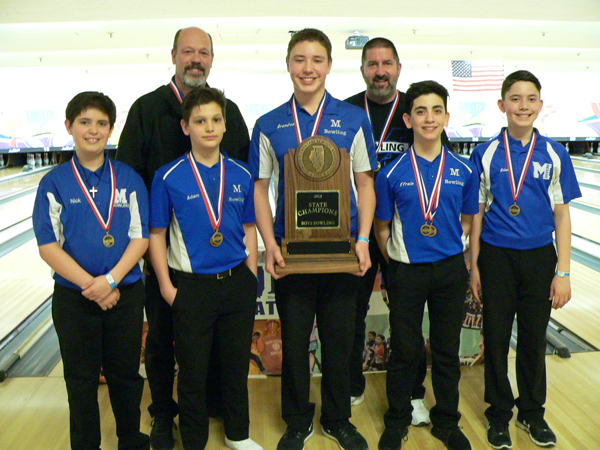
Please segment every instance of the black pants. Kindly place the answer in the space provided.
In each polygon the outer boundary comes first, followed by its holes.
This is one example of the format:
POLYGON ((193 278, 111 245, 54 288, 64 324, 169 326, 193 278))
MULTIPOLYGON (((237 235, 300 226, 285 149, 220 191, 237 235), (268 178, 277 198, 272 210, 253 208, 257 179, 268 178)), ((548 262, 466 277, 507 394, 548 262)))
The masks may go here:
POLYGON ((139 374, 143 318, 144 291, 142 282, 138 281, 132 285, 119 287, 121 296, 116 306, 105 312, 94 302, 82 296, 80 291, 55 284, 52 307, 54 325, 58 336, 70 409, 70 430, 71 448, 77 450, 99 450, 101 441, 100 417, 97 399, 100 368, 102 367, 106 378, 113 412, 115 418, 119 449, 149 449, 148 437, 140 433, 140 409, 144 380, 139 374))
POLYGON ((392 357, 388 365, 387 378, 387 393, 389 408, 384 417, 385 427, 396 428, 403 428, 410 425, 412 408, 410 402, 423 354, 422 324, 425 302, 428 306, 432 357, 432 383, 436 404, 429 413, 434 427, 447 428, 456 427, 460 418, 458 410, 459 398, 460 363, 459 358, 460 336, 463 317, 463 307, 467 286, 468 274, 462 253, 438 262, 426 264, 404 264, 390 259, 389 272, 388 298, 390 303, 390 321, 394 335, 402 338, 392 338, 391 343, 392 357))
POLYGON ((351 417, 350 404, 350 380, 349 371, 350 355, 354 332, 354 321, 357 293, 361 280, 353 274, 316 274, 288 275, 275 281, 275 292, 277 308, 282 325, 283 364, 282 371, 282 415, 288 426, 302 430, 307 430, 313 420, 315 405, 309 401, 310 389, 309 356, 309 342, 316 315, 321 345, 322 382, 321 387, 322 406, 321 423, 325 425, 334 426, 336 422, 345 421, 351 417))
POLYGON ((478 264, 480 270, 483 298, 485 377, 485 401, 491 405, 484 413, 490 422, 507 423, 512 417, 512 408, 517 404, 519 419, 534 420, 543 418, 546 395, 546 372, 545 365, 546 331, 551 311, 550 288, 555 271, 557 256, 553 245, 531 250, 515 250, 496 247, 482 241, 478 264), (515 403, 508 376, 508 354, 515 313, 517 318, 518 332, 516 363, 516 374, 519 396, 515 403))
POLYGON ((223 405, 223 416, 226 436, 233 441, 248 439, 249 418, 247 379, 249 367, 249 356, 256 304, 257 279, 243 262, 240 269, 231 276, 221 280, 202 278, 196 275, 177 272, 178 289, 173 308, 176 356, 179 363, 178 393, 181 437, 185 450, 204 450, 208 437, 208 414, 206 408, 206 391, 211 349, 215 350, 221 374, 223 405))
MULTIPOLYGON (((159 416, 171 419, 178 414, 178 407, 173 397, 175 362, 173 322, 172 309, 162 296, 156 275, 152 267, 148 264, 149 275, 145 278, 146 298, 145 310, 149 327, 146 339, 145 358, 146 373, 151 393, 152 403, 148 409, 152 417, 159 416)), ((211 362, 211 368, 209 376, 211 380, 208 387, 207 394, 208 408, 212 409, 211 413, 220 414, 218 406, 221 402, 220 393, 220 379, 217 365, 211 362)), ((210 361, 214 360, 215 356, 211 355, 210 361)))
MULTIPOLYGON (((350 366, 351 386, 351 396, 357 397, 363 394, 365 390, 366 381, 363 372, 363 353, 365 346, 366 326, 365 321, 368 313, 370 300, 378 269, 381 269, 383 280, 387 281, 387 275, 388 265, 379 248, 372 229, 369 246, 369 250, 372 266, 362 278, 362 280, 357 297, 356 316, 354 335, 350 366)), ((427 372, 427 367, 425 347, 423 344, 423 357, 419 367, 418 375, 412 393, 412 399, 423 399, 425 394, 425 388, 423 385, 427 372)), ((397 334, 396 338, 401 338, 397 334)), ((390 359, 394 356, 390 354, 390 359)))

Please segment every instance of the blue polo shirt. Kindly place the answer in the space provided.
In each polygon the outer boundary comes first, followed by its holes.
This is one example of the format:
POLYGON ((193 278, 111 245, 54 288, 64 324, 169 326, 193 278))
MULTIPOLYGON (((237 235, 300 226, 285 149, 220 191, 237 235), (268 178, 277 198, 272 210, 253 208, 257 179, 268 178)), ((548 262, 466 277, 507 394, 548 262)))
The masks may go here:
MULTIPOLYGON (((120 260, 131 239, 149 237, 148 219, 149 209, 147 190, 140 176, 129 166, 118 161, 111 161, 115 171, 116 185, 116 192, 113 216, 109 232, 114 238, 114 245, 108 249, 102 242, 106 232, 96 217, 73 171, 71 162, 60 165, 44 176, 39 184, 32 217, 35 235, 39 246, 58 241, 63 249, 85 270, 93 276, 103 275, 110 271, 120 260)), ((105 151, 105 164, 94 172, 81 166, 76 156, 72 156, 87 188, 96 186, 97 192, 93 199, 104 220, 108 219, 111 195, 111 174, 107 153, 105 151)), ((132 284, 141 278, 140 266, 136 264, 119 285, 132 284)), ((55 272, 52 277, 61 285, 70 288, 80 290, 79 286, 75 285, 55 272)))
MULTIPOLYGON (((485 242, 499 247, 524 250, 540 248, 553 242, 552 234, 555 228, 554 211, 554 204, 565 204, 581 196, 571 159, 565 147, 555 141, 540 135, 537 129, 533 129, 537 136, 536 143, 520 195, 517 201, 521 213, 517 216, 510 215, 509 209, 514 203, 508 169, 503 136, 505 127, 496 138, 476 147, 471 157, 476 169, 479 180, 479 203, 485 203, 484 224, 481 237, 485 242)), ((525 163, 529 145, 523 147, 522 142, 509 136, 509 146, 516 183, 525 163)))
MULTIPOLYGON (((375 215, 379 220, 386 221, 391 220, 391 234, 386 247, 390 258, 403 263, 432 263, 463 252, 465 248, 466 238, 463 233, 460 214, 473 215, 478 212, 478 186, 475 170, 470 162, 461 158, 445 147, 446 154, 439 203, 433 222, 438 231, 434 237, 423 236, 420 231, 421 226, 425 224, 419 197, 418 184, 411 161, 410 152, 406 152, 381 170, 376 180, 377 206, 375 215)), ((431 197, 441 158, 441 152, 433 162, 417 156, 417 162, 429 197, 431 197)))
MULTIPOLYGON (((222 218, 219 229, 223 236, 223 243, 218 247, 213 247, 209 242, 215 232, 212 226, 208 212, 188 157, 189 153, 164 166, 157 171, 151 189, 151 203, 150 226, 157 228, 169 228, 168 266, 174 269, 188 273, 209 274, 220 273, 236 266, 245 260, 249 254, 245 244, 245 232, 242 224, 255 223, 254 200, 254 181, 246 165, 227 156, 223 159, 225 166, 225 180, 222 218)), ((218 218, 218 204, 221 161, 210 168, 194 161, 207 190, 212 205, 218 218)))
MULTIPOLYGON (((290 148, 297 148, 299 144, 294 123, 292 108, 292 97, 289 101, 259 118, 253 130, 250 148, 249 162, 252 174, 257 180, 274 177, 276 189, 275 199, 276 203, 276 215, 274 225, 275 237, 279 242, 285 233, 284 188, 284 157, 290 148)), ((357 191, 352 172, 360 173, 377 169, 376 150, 371 125, 364 110, 334 98, 327 92, 322 117, 316 135, 330 138, 340 149, 345 148, 350 155, 351 165, 350 177, 351 181, 351 234, 356 238, 358 226, 357 191)), ((298 117, 303 140, 311 135, 317 116, 309 114, 306 110, 298 105, 298 117)))

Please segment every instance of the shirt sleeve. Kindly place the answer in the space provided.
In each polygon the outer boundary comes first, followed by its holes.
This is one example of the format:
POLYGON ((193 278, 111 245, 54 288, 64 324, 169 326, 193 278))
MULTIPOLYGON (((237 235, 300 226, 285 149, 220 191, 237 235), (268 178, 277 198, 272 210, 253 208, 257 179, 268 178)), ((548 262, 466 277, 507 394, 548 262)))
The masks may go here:
POLYGON ((387 176, 387 172, 379 173, 376 179, 376 191, 377 201, 375 215, 380 221, 387 221, 393 219, 394 209, 394 200, 392 190, 387 176))
POLYGON ((244 208, 242 216, 242 223, 245 224, 252 223, 256 222, 255 210, 254 201, 254 183, 252 178, 249 177, 247 194, 244 203, 244 208))
POLYGON ((34 232, 38 246, 44 245, 59 241, 60 237, 62 205, 57 199, 57 194, 51 189, 52 183, 45 177, 40 183, 35 200, 32 218, 34 232))
POLYGON ((478 203, 487 203, 487 196, 485 179, 485 175, 482 164, 481 157, 482 152, 480 146, 477 146, 472 154, 471 153, 470 162, 471 162, 475 172, 476 183, 478 188, 478 203))
POLYGON ((471 215, 476 215, 479 211, 479 192, 480 188, 478 180, 477 172, 474 168, 472 163, 467 165, 471 168, 471 170, 467 179, 465 183, 465 187, 463 191, 463 202, 461 212, 462 214, 471 215))
POLYGON ((364 118, 359 129, 354 138, 351 149, 352 163, 352 168, 353 172, 366 172, 372 170, 376 170, 378 167, 375 142, 374 140, 372 127, 367 116, 363 111, 364 118))
POLYGON ((129 112, 123 129, 119 139, 117 151, 115 157, 116 161, 121 161, 132 167, 142 178, 149 186, 149 180, 145 180, 146 172, 145 170, 147 157, 147 151, 144 136, 144 128, 140 100, 138 99, 131 107, 129 112))
POLYGON ((268 137, 261 132, 259 121, 257 121, 253 130, 252 138, 250 143, 249 158, 249 163, 252 176, 256 179, 261 178, 270 178, 273 171, 273 161, 271 157, 273 151, 271 143, 268 137))
POLYGON ((154 228, 168 228, 171 220, 171 213, 173 209, 173 206, 169 196, 165 180, 164 179, 164 173, 161 169, 155 175, 151 190, 150 205, 150 226, 154 228))
POLYGON ((132 191, 129 199, 131 220, 129 232, 129 239, 144 238, 149 238, 149 200, 147 190, 141 178, 137 173, 133 173, 132 182, 132 191))
POLYGON ((559 153, 561 162, 561 170, 558 183, 553 183, 553 195, 555 204, 566 204, 573 200, 582 196, 576 177, 572 162, 567 150, 565 148, 564 151, 559 153))

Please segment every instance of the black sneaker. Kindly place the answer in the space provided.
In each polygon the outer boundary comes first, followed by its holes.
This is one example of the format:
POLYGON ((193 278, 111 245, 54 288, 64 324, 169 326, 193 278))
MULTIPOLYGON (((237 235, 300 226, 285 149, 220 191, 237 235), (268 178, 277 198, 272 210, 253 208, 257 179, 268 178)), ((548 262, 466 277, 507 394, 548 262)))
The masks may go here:
POLYGON ((402 446, 402 440, 406 441, 408 433, 408 428, 392 428, 386 427, 383 433, 380 438, 378 446, 378 450, 400 450, 402 446))
POLYGON ((531 421, 517 419, 516 423, 519 428, 528 431, 531 440, 537 445, 543 447, 552 447, 557 444, 557 439, 554 433, 550 428, 545 420, 543 419, 531 421))
POLYGON ((307 440, 314 434, 314 430, 312 422, 308 430, 302 431, 295 429, 289 426, 286 431, 278 443, 277 450, 304 450, 304 445, 307 440))
POLYGON ((471 446, 469 441, 466 437, 462 431, 460 427, 446 428, 434 427, 431 430, 432 435, 438 439, 445 443, 446 447, 450 450, 471 450, 471 446))
POLYGON ((164 416, 157 416, 153 419, 152 428, 150 435, 150 445, 153 450, 173 450, 175 443, 173 435, 173 429, 174 423, 172 417, 164 416))
POLYGON ((349 421, 346 421, 343 425, 333 428, 322 426, 323 434, 337 442, 341 450, 368 450, 368 445, 365 439, 349 421))
POLYGON ((488 428, 487 437, 487 441, 489 445, 493 448, 497 450, 507 450, 512 448, 512 442, 510 437, 508 424, 489 423, 488 428))

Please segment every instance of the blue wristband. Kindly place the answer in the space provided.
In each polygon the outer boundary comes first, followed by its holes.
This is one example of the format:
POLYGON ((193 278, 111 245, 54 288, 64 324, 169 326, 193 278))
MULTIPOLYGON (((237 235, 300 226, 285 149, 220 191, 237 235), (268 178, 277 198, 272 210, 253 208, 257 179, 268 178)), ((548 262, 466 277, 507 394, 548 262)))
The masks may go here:
POLYGON ((360 236, 357 239, 357 241, 362 241, 367 243, 368 245, 370 241, 368 238, 367 238, 360 236))
POLYGON ((110 285, 112 289, 116 289, 117 288, 117 284, 114 279, 110 273, 107 273, 105 276, 110 285))

